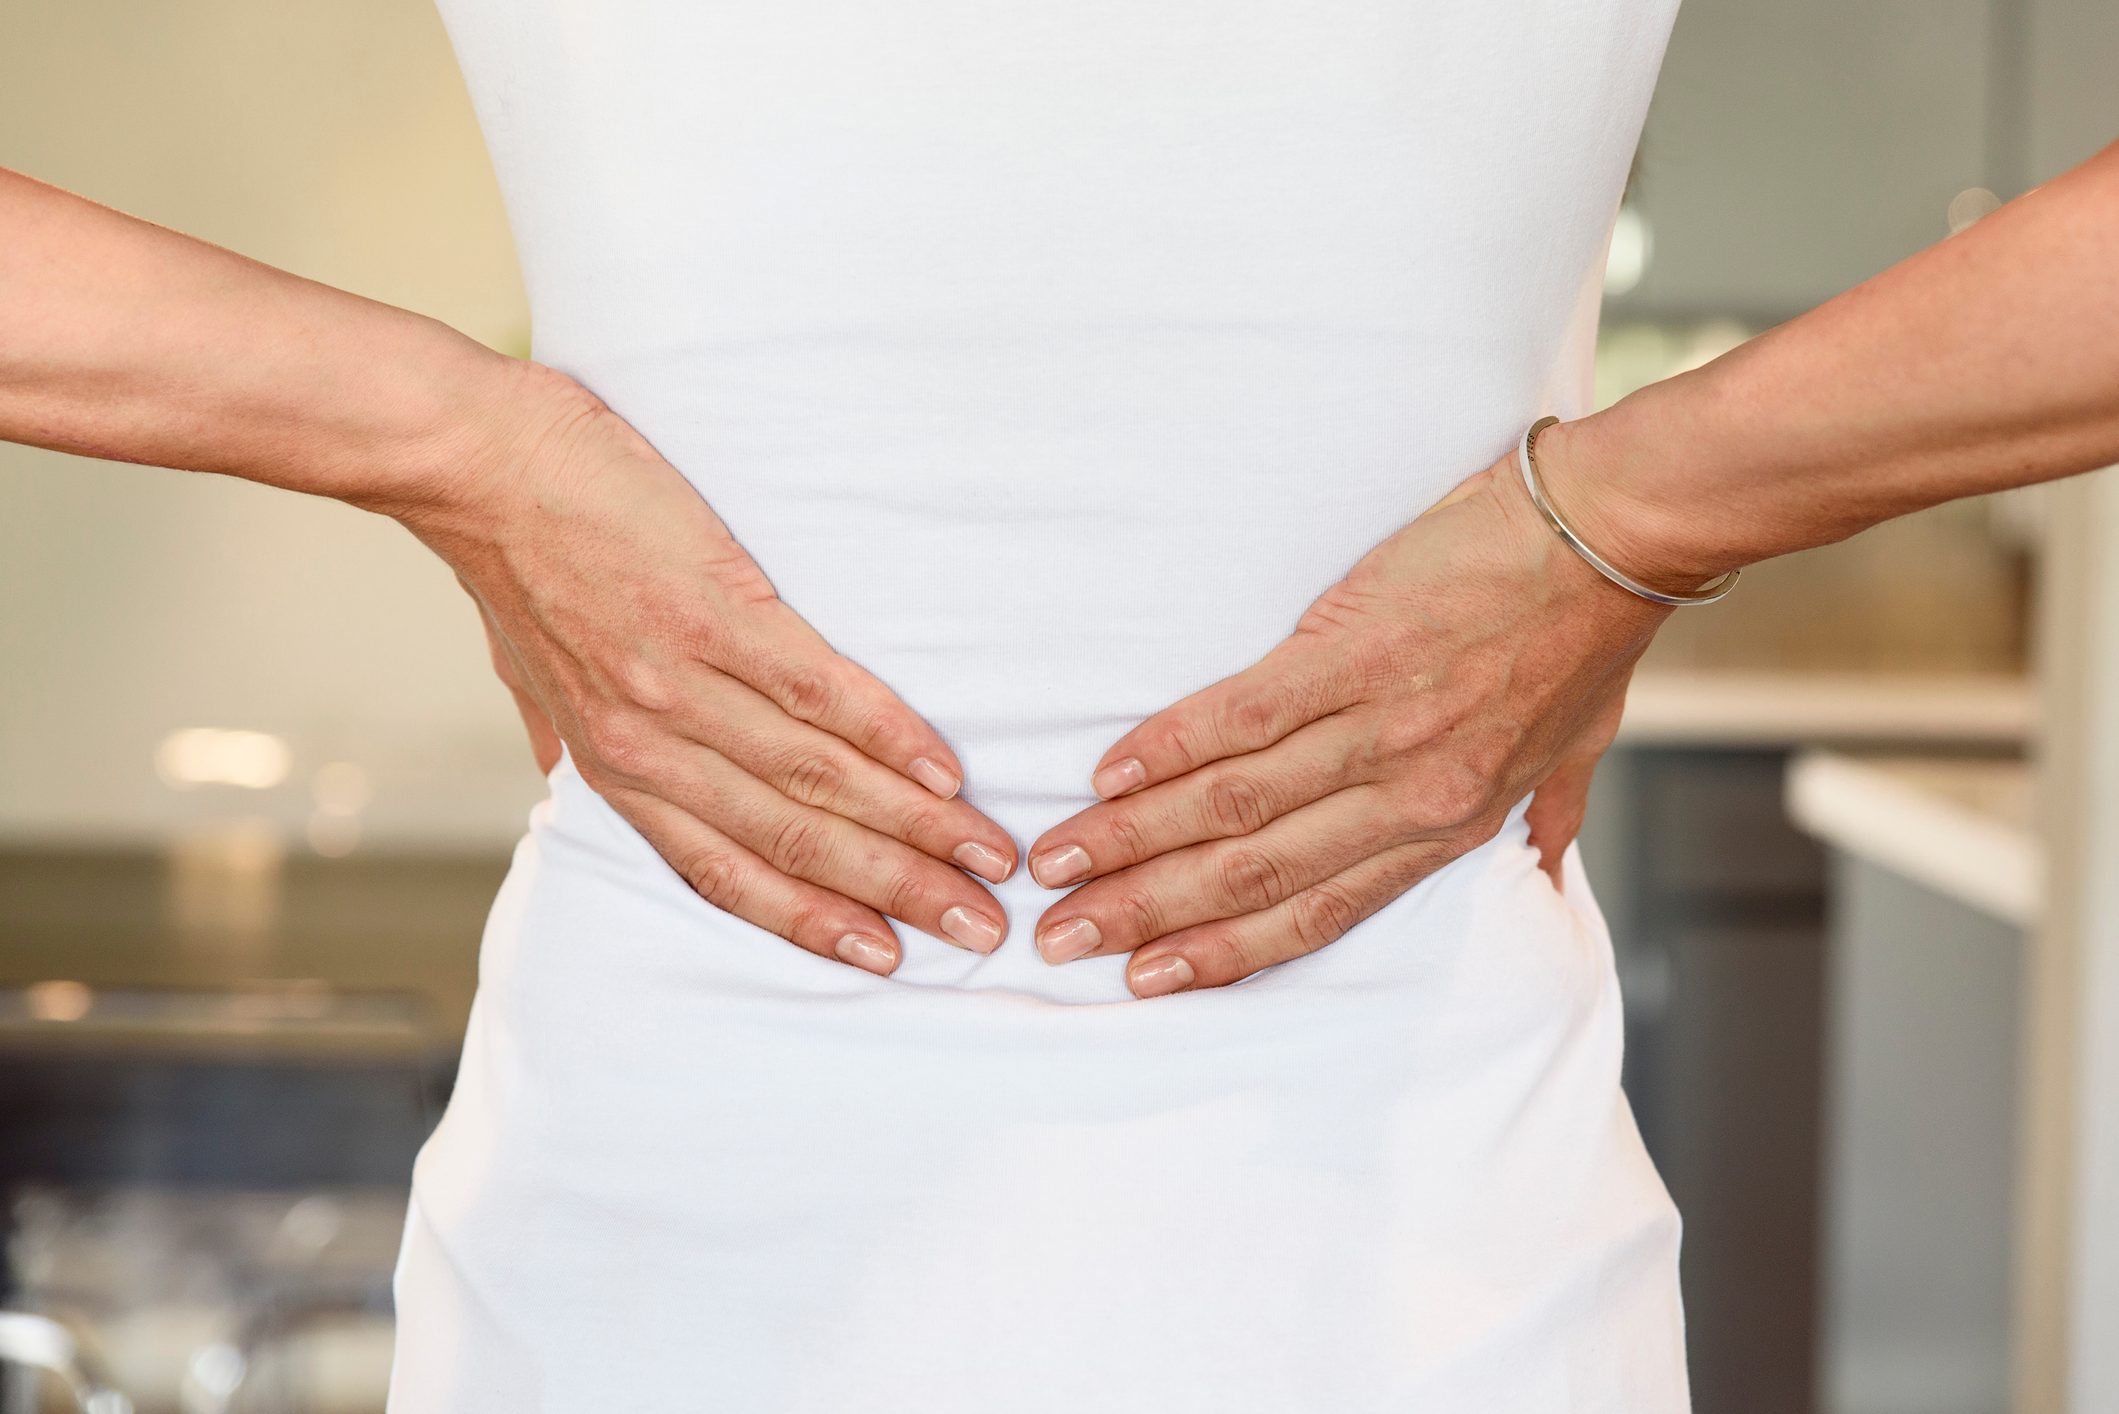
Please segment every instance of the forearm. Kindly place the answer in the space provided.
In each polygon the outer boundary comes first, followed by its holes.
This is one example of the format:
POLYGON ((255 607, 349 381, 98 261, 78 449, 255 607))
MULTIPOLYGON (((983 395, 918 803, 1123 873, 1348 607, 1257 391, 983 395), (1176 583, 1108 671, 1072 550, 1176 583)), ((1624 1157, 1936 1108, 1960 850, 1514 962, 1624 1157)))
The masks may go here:
POLYGON ((1602 413, 1550 430, 1539 442, 1539 466, 1556 476, 1555 497, 1619 561, 1677 587, 1698 583, 1726 568, 1843 538, 1884 519, 1959 497, 2047 480, 2119 462, 2119 143, 2088 162, 1829 302, 1702 367, 1640 390, 1602 413))
POLYGON ((489 448, 522 366, 435 321, 309 281, 0 169, 0 438, 102 458, 223 473, 393 512, 433 499, 489 448))

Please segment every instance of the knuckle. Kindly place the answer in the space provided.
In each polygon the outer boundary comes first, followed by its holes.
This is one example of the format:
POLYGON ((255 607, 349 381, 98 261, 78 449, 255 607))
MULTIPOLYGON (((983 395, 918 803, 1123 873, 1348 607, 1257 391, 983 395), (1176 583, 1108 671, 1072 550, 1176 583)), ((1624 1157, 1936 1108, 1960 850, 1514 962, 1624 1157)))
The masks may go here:
POLYGON ((1136 887, 1130 887, 1115 891, 1109 898, 1108 906, 1126 930, 1126 936, 1143 941, 1149 941, 1161 936, 1165 930, 1161 927, 1162 911, 1150 891, 1136 887))
POLYGON ((1188 716, 1176 716, 1161 723, 1147 733, 1143 743, 1155 759, 1185 763, 1209 759, 1220 754, 1214 747, 1210 732, 1206 725, 1188 716))
POLYGON ((827 838, 822 823, 812 816, 798 813, 792 815, 775 830, 771 839, 768 856, 782 872, 797 877, 812 878, 828 854, 827 838))
POLYGON ((1239 925, 1216 930, 1201 930, 1187 949, 1202 980, 1199 985, 1226 985, 1256 973, 1278 962, 1285 950, 1276 939, 1253 928, 1247 929, 1239 925))
POLYGON ((929 893, 926 879, 918 868, 909 864, 898 864, 887 868, 878 880, 878 895, 883 911, 895 917, 910 919, 928 911, 939 913, 942 909, 922 910, 929 893))
POLYGON ((1294 901, 1290 914, 1292 933, 1303 952, 1314 952, 1341 937, 1351 929, 1360 916, 1359 905, 1341 884, 1326 882, 1306 891, 1294 901))
POLYGON ((1265 825, 1271 816, 1266 790, 1256 778, 1239 771, 1230 770, 1219 774, 1208 785, 1205 803, 1208 823, 1223 835, 1244 835, 1254 833, 1265 825))
POLYGON ((846 787, 848 775, 845 764, 828 751, 802 752, 786 766, 782 786, 785 794, 806 804, 824 805, 840 800, 846 787))
POLYGON ((616 684, 623 697, 634 706, 649 712, 664 712, 676 704, 676 695, 669 676, 659 667, 633 656, 622 662, 615 671, 616 684))
POLYGON ((1428 713, 1411 709, 1393 711, 1379 726, 1374 736, 1374 752, 1377 759, 1383 761, 1398 760, 1412 755, 1427 745, 1435 736, 1435 727, 1428 713))
POLYGON ((977 827, 969 824, 953 829, 950 811, 941 802, 911 806, 898 816, 894 832, 903 842, 915 844, 922 841, 952 842, 975 837, 977 827))
POLYGON ((849 929, 837 925, 836 915, 837 910, 822 900, 805 900, 794 905, 786 918, 781 935, 789 941, 799 943, 814 942, 827 947, 849 929))
POLYGON ((1131 864, 1151 857, 1152 852, 1149 839, 1139 819, 1131 810, 1122 807, 1113 810, 1103 818, 1102 827, 1105 835, 1115 847, 1113 858, 1131 864))
POLYGON ((1518 732, 1506 726, 1498 726, 1469 736, 1461 749, 1467 768, 1479 779, 1490 782, 1504 778, 1515 761, 1521 739, 1518 732))
POLYGON ((1459 830, 1471 824, 1486 808, 1490 794, 1490 782, 1476 767, 1466 763, 1450 763, 1431 773, 1420 782, 1415 798, 1415 812, 1420 823, 1432 830, 1459 830))
POLYGON ((679 648, 702 661, 717 662, 726 657, 732 641, 729 626, 719 615, 701 610, 688 610, 679 613, 672 620, 671 631, 679 648))
POLYGON ((606 772, 622 776, 636 776, 646 764, 648 736, 640 718, 625 709, 610 704, 598 703, 583 710, 579 716, 583 737, 589 752, 606 772))
POLYGON ((1277 692, 1258 691, 1241 697, 1227 708, 1226 717, 1233 734, 1241 741, 1256 741, 1272 735, 1282 715, 1281 697, 1277 692))
POLYGON ((814 722, 827 714, 837 697, 836 685, 830 670, 818 665, 800 665, 787 671, 780 681, 780 699, 789 714, 803 720, 814 722))
POLYGON ((889 743, 908 739, 902 710, 888 702, 870 702, 860 697, 842 706, 840 714, 846 719, 846 734, 853 740, 870 743, 889 743))
POLYGON ((1287 896, 1287 873, 1269 851, 1255 848, 1230 850, 1218 863, 1219 884, 1227 899, 1245 912, 1257 912, 1268 908, 1287 896))
POLYGON ((734 857, 726 851, 701 844, 685 850, 672 859, 673 866, 695 893, 724 910, 733 912, 740 899, 740 869, 734 857))

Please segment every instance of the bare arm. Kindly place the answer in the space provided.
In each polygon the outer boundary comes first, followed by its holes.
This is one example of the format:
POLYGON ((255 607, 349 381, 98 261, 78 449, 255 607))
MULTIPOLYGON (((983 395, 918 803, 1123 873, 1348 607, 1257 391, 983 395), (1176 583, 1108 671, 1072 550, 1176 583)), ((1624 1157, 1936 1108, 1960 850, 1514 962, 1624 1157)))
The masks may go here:
MULTIPOLYGON (((1530 503, 1511 452, 1375 548, 1259 663, 1160 712, 1117 741, 1091 769, 1111 797, 1047 832, 1028 851, 1032 874, 1051 885, 1087 881, 1046 910, 1037 935, 1050 960, 1129 951, 1128 979, 1141 996, 1222 984, 1328 944, 1432 872, 1497 835, 1511 806, 1531 793, 1528 838, 1555 879, 1580 822, 1592 768, 1613 735, 1633 665, 1669 612, 1607 583, 1549 532, 1530 503)), ((1700 369, 1646 388, 1599 414, 1547 429, 1537 445, 1551 497, 1591 544, 1637 577, 1671 590, 1692 588, 1728 568, 1844 537, 1884 519, 1956 497, 2068 475, 2119 461, 2119 146, 1949 239, 1700 369)))
POLYGON ((497 432, 533 403, 519 389, 525 367, 432 320, 309 281, 0 168, 0 438, 101 458, 217 472, 390 511, 438 500, 445 488, 463 481, 472 458, 491 455, 497 432))
POLYGON ((1671 585, 1697 584, 1720 570, 1843 538, 1880 521, 1958 497, 2035 483, 2119 462, 2119 142, 2087 162, 1840 296, 1696 370, 1651 385, 1597 415, 1547 430, 1538 449, 1559 506, 1616 562, 1671 585))
MULTIPOLYGON (((888 917, 974 951, 991 951, 1006 931, 1000 905, 965 870, 996 883, 1013 871, 1015 849, 1005 832, 956 796, 962 766, 932 728, 792 611, 689 483, 615 413, 565 375, 492 352, 436 322, 303 279, 0 170, 0 438, 104 458, 230 474, 395 516, 449 563, 484 614, 500 671, 528 717, 545 716, 582 774, 708 900, 815 953, 886 974, 903 956, 888 917)), ((534 743, 547 763, 557 750, 548 736, 534 743)))

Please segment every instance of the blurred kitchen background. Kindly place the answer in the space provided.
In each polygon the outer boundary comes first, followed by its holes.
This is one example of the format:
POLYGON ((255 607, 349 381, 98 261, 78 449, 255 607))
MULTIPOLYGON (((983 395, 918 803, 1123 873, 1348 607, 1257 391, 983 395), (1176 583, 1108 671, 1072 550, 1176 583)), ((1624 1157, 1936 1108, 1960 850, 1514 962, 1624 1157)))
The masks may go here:
MULTIPOLYGON (((388 1280, 412 1156, 447 1098, 485 910, 541 783, 466 601, 446 570, 393 525, 335 505, 249 486, 0 447, 0 1411, 379 1411, 391 1331, 388 1280)), ((2119 1410, 2119 599, 2119 492, 2107 478, 1941 509, 1753 572, 1726 607, 1675 619, 1643 669, 1584 839, 1629 987, 1628 1090, 1687 1223, 1685 1277, 1700 1414, 2033 1414, 2119 1410)), ((1607 401, 1798 313, 2077 162, 2119 134, 2119 4, 2093 0, 1685 0, 1610 260, 1599 384, 1607 401)), ((0 162, 325 281, 436 315, 505 350, 526 351, 529 332, 500 202, 442 30, 425 0, 77 0, 0 7, 0 162)))

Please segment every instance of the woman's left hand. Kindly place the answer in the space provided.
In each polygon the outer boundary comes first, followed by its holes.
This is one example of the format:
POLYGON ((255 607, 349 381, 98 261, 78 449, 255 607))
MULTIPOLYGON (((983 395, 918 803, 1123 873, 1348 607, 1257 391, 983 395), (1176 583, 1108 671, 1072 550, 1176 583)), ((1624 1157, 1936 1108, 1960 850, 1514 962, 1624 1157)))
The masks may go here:
POLYGON ((1030 872, 1046 888, 1080 884, 1040 918, 1036 944, 1049 962, 1129 952, 1128 985, 1140 997, 1225 984, 1325 946, 1443 865, 1496 835, 1514 803, 1535 791, 1528 819, 1542 863, 1557 883, 1560 857, 1579 827, 1591 770, 1614 734, 1631 669, 1668 611, 1615 588, 1574 555, 1538 517, 1511 452, 1374 549, 1307 611, 1293 634, 1252 667, 1177 702, 1124 735, 1101 759, 1091 781, 1102 801, 1044 833, 1030 848, 1030 872))

